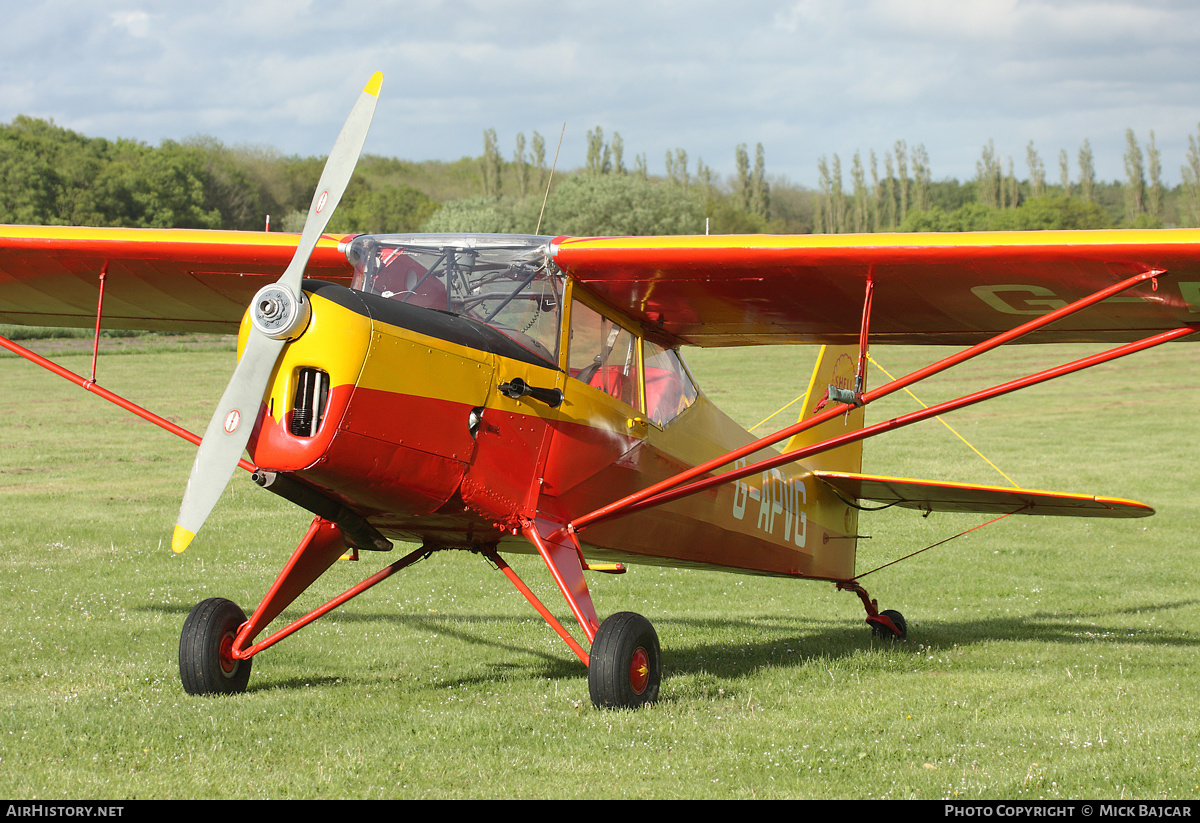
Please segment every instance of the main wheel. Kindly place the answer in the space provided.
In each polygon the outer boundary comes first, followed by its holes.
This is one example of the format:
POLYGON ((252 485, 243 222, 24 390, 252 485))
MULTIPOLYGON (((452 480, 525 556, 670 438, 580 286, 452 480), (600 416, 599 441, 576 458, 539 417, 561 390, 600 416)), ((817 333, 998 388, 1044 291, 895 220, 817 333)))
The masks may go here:
POLYGON ((661 678, 661 653, 657 635, 651 623, 639 614, 628 612, 621 612, 610 616, 599 627, 591 648, 588 672, 589 691, 592 702, 599 708, 635 708, 653 703, 657 699, 661 678))
POLYGON ((190 695, 231 694, 243 692, 246 688, 250 674, 252 660, 236 660, 232 655, 233 642, 239 627, 247 621, 244 613, 234 602, 220 598, 209 598, 194 607, 185 621, 181 634, 179 653, 180 676, 184 690, 190 695))
POLYGON ((871 622, 871 630, 874 637, 882 639, 905 640, 907 635, 905 619, 900 612, 893 610, 885 610, 879 615, 889 618, 897 630, 898 634, 894 633, 884 624, 876 622, 871 622))

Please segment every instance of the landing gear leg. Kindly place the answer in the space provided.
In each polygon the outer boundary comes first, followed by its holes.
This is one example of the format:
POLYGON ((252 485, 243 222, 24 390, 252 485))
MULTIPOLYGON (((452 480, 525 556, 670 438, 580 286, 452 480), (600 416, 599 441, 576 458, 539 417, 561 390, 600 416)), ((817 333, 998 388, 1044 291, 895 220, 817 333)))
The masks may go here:
POLYGON ((905 619, 900 612, 893 610, 885 610, 875 619, 868 618, 873 636, 880 639, 905 640, 907 635, 905 619), (886 621, 890 621, 892 626, 888 626, 886 621))
POLYGON ((902 641, 906 639, 907 633, 906 621, 900 612, 894 610, 878 611, 877 602, 869 597, 868 593, 857 583, 852 582, 846 583, 839 582, 837 586, 839 590, 854 592, 859 596, 867 613, 866 620, 870 627, 874 637, 884 639, 888 638, 902 641))
POLYGON ((234 602, 220 598, 210 598, 200 603, 191 611, 182 628, 179 651, 179 661, 181 680, 185 691, 192 695, 233 694, 245 691, 250 674, 252 659, 235 659, 232 654, 233 643, 238 630, 246 621, 244 613, 234 602))
POLYGON ((653 703, 658 697, 661 679, 661 653, 657 634, 647 619, 633 612, 620 612, 599 623, 582 573, 585 568, 596 569, 584 561, 580 545, 572 532, 564 528, 555 529, 553 523, 539 521, 540 525, 525 521, 522 532, 538 550, 584 632, 592 642, 590 652, 585 652, 579 644, 540 603, 491 548, 484 552, 515 584, 588 667, 589 695, 598 708, 636 708, 653 703))
POLYGON ((589 656, 588 678, 590 698, 598 708, 636 708, 653 703, 657 699, 661 680, 661 653, 657 635, 651 623, 640 615, 630 612, 621 612, 610 616, 599 626, 589 656))

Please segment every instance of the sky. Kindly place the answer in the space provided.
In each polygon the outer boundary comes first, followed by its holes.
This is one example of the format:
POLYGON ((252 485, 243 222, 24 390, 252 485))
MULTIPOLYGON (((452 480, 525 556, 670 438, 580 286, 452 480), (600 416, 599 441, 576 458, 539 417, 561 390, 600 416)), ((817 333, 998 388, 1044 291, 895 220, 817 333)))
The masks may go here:
POLYGON ((565 123, 559 167, 576 169, 585 162, 587 132, 596 127, 622 135, 627 166, 644 153, 651 173, 664 173, 666 151, 684 148, 692 171, 699 159, 722 177, 734 174, 736 146, 763 144, 768 176, 816 188, 818 160, 838 153, 846 178, 854 152, 882 157, 900 140, 927 148, 933 179, 970 180, 989 140, 1022 180, 1029 176, 1025 149, 1032 140, 1051 183, 1059 180, 1059 151, 1067 150, 1075 180, 1079 147, 1088 139, 1101 180, 1123 179, 1127 129, 1132 128, 1144 150, 1153 129, 1167 184, 1179 183, 1190 137, 1200 138, 1200 4, 1190 0, 789 0, 785 2, 502 0, 263 0, 207 0, 190 4, 144 0, 34 0, 8 4, 0 37, 0 123, 24 113, 94 137, 138 139, 149 144, 207 134, 229 145, 271 146, 286 155, 326 155, 359 90, 375 69, 384 72, 383 89, 366 153, 412 160, 454 160, 483 153, 483 131, 495 128, 502 153, 511 158, 518 133, 543 135, 551 157, 565 123))

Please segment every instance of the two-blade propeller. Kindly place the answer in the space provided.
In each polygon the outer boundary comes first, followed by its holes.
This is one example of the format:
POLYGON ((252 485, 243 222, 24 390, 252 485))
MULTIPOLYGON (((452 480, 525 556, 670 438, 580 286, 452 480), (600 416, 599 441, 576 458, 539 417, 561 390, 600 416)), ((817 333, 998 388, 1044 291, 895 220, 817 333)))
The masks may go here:
POLYGON ((258 291, 250 307, 252 325, 239 362, 207 428, 195 458, 172 538, 172 550, 178 553, 186 549, 218 501, 237 466, 256 421, 271 376, 286 342, 302 333, 309 319, 309 306, 300 286, 307 263, 348 185, 372 121, 383 76, 377 71, 363 89, 336 141, 318 183, 296 252, 279 281, 258 291))

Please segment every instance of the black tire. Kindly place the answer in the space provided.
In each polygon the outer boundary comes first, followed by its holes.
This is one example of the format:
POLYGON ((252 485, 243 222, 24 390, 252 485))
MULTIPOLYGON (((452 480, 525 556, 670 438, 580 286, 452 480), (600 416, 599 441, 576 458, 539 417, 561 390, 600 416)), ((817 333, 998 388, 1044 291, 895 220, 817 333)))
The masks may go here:
POLYGON ((657 635, 651 623, 638 613, 622 612, 610 616, 599 627, 591 648, 588 672, 589 691, 592 702, 599 708, 636 708, 654 703, 658 697, 661 679, 661 651, 657 635))
POLYGON ((219 598, 209 598, 194 607, 184 623, 180 638, 179 657, 180 676, 185 692, 192 695, 233 694, 245 691, 249 679, 252 660, 234 660, 228 652, 238 629, 246 620, 244 613, 234 602, 219 598))
POLYGON ((905 620, 903 616, 900 612, 893 610, 885 610, 879 615, 889 618, 895 626, 899 633, 895 634, 884 625, 876 622, 871 623, 871 630, 874 637, 881 639, 888 639, 901 641, 906 640, 907 634, 907 629, 905 620))

